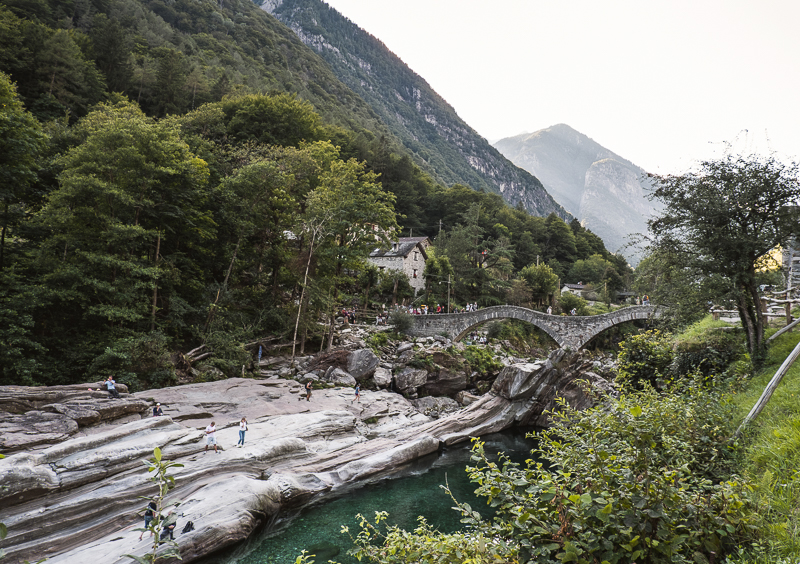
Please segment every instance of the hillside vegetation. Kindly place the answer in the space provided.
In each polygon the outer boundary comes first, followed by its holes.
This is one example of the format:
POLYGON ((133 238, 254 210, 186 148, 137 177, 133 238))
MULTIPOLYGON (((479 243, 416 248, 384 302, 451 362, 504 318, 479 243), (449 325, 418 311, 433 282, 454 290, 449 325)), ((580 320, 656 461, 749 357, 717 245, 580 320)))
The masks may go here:
POLYGON ((544 216, 554 213, 563 219, 570 219, 570 214, 550 196, 540 181, 528 172, 512 164, 458 116, 453 108, 433 90, 427 82, 409 68, 380 41, 319 0, 271 0, 260 3, 294 31, 302 40, 325 60, 339 79, 365 100, 425 171, 447 185, 458 183, 500 194, 513 205, 520 205, 534 215, 544 216))
POLYGON ((458 184, 446 188, 417 166, 368 105, 333 75, 326 63, 281 23, 246 0, 212 2, 145 0, 3 0, 0 4, 0 72, 1 117, 2 233, 0 240, 0 317, 2 382, 10 384, 57 384, 82 381, 113 373, 135 389, 175 383, 177 374, 207 364, 227 375, 240 374, 259 338, 287 339, 298 322, 300 349, 333 334, 324 327, 341 306, 384 304, 411 298, 407 281, 365 266, 365 257, 379 242, 370 226, 382 228, 385 234, 441 235, 430 266, 426 302, 446 301, 445 276, 453 276, 451 300, 455 303, 503 303, 517 273, 540 259, 562 274, 597 252, 613 262, 620 278, 629 274, 624 258, 610 255, 597 237, 552 215, 545 219, 508 206, 499 195, 458 184), (202 364, 194 366, 180 352, 204 346, 202 364))

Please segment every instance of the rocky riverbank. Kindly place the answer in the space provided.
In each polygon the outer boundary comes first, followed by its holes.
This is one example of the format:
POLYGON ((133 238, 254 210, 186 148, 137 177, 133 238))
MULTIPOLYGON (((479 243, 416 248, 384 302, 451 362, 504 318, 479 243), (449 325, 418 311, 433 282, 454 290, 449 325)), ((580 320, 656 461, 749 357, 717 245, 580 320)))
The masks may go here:
POLYGON ((0 521, 9 527, 9 536, 1 543, 11 563, 48 557, 52 563, 130 563, 122 554, 145 554, 149 543, 132 530, 141 526, 142 497, 156 493, 142 463, 158 446, 167 458, 185 464, 174 471, 177 487, 170 492, 169 501, 181 501, 178 529, 192 519, 196 530, 176 536, 185 563, 242 540, 283 508, 297 507, 346 484, 391 471, 409 461, 448 445, 517 425, 546 424, 544 411, 554 406, 557 394, 576 407, 588 406, 592 401, 574 381, 585 378, 601 391, 612 390, 601 374, 609 366, 559 349, 541 360, 518 359, 499 346, 491 349, 493 363, 483 373, 467 361, 464 346, 433 338, 381 344, 376 355, 362 340, 366 335, 354 330, 335 353, 300 359, 293 369, 286 359, 264 359, 260 378, 227 379, 130 394, 119 384, 122 399, 111 399, 90 384, 49 388, 2 387, 0 391, 2 450, 8 456, 0 462, 0 521), (204 453, 203 429, 212 420, 217 422, 220 453, 204 453), (244 448, 235 448, 240 417, 246 416, 250 424, 244 448), (302 396, 304 381, 317 381, 310 402, 302 396), (164 417, 149 417, 151 407, 158 400, 164 409, 164 417), (359 380, 364 386, 360 402, 354 402, 353 386, 359 380))

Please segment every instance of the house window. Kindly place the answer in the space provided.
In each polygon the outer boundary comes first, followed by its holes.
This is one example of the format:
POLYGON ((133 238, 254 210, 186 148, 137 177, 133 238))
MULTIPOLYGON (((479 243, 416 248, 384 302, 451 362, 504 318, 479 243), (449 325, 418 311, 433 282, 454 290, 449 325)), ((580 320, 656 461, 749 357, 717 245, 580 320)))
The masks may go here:
POLYGON ((414 259, 412 260, 417 261, 418 259, 418 252, 415 251, 414 254, 414 259))
POLYGON ((417 269, 413 269, 413 278, 417 278, 417 269))

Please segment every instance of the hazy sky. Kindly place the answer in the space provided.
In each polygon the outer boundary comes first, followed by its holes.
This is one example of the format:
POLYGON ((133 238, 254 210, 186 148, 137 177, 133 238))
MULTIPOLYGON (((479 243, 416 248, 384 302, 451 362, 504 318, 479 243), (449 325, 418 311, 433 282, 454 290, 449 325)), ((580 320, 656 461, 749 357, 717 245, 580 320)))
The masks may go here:
POLYGON ((696 160, 720 154, 727 140, 739 151, 776 152, 783 157, 800 160, 800 4, 797 0, 480 0, 326 0, 328 4, 383 42, 452 105, 461 118, 490 141, 565 123, 652 173, 685 172, 696 160))

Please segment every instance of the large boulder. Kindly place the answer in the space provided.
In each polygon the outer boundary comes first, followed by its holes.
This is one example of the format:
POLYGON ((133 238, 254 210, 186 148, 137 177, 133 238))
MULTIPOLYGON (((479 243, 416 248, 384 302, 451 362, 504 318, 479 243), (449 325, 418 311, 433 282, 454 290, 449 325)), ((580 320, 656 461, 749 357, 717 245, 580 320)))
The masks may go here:
POLYGON ((392 379, 392 374, 390 370, 382 367, 378 367, 373 375, 373 381, 376 387, 380 389, 389 387, 391 383, 392 379))
POLYGON ((423 389, 430 395, 437 396, 449 396, 467 388, 467 375, 462 372, 456 372, 443 368, 436 372, 429 373, 423 389))
POLYGON ((418 387, 422 386, 427 382, 428 374, 427 370, 421 369, 405 368, 395 375, 396 388, 401 392, 412 389, 415 391, 418 387))
POLYGON ((352 352, 347 359, 347 366, 346 371, 357 380, 362 381, 367 378, 372 376, 379 365, 380 360, 371 349, 360 349, 352 352))
POLYGON ((436 419, 458 411, 461 407, 455 400, 447 397, 426 397, 412 400, 411 403, 415 407, 422 413, 427 416, 436 419))
POLYGON ((326 373, 324 379, 328 382, 338 386, 354 387, 356 384, 356 379, 350 374, 338 368, 330 367, 326 373))
POLYGON ((541 363, 525 363, 511 365, 503 368, 492 386, 493 392, 511 401, 531 398, 541 391, 541 387, 550 384, 550 378, 556 375, 551 366, 547 367, 541 363))

